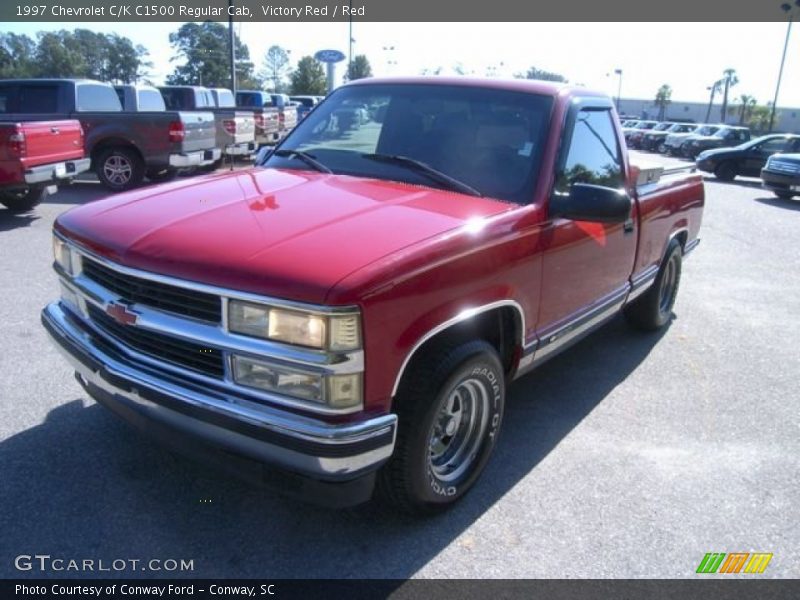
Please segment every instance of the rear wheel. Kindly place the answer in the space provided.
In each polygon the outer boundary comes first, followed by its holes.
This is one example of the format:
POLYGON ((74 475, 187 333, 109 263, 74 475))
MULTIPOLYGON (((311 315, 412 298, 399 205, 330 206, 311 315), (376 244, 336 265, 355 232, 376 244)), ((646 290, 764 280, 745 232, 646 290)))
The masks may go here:
POLYGON ((97 177, 104 186, 113 191, 124 191, 139 185, 145 176, 145 163, 134 149, 123 147, 105 149, 98 154, 95 170, 97 177))
POLYGON ((668 148, 664 142, 662 142, 658 144, 656 149, 658 153, 665 154, 668 152, 668 148))
POLYGON ((717 178, 723 181, 729 182, 734 180, 737 174, 735 166, 732 162, 728 161, 720 163, 715 169, 714 173, 717 178))
POLYGON ((682 267, 682 249, 680 243, 674 238, 669 244, 666 254, 655 280, 649 290, 624 308, 624 314, 630 324, 639 329, 647 331, 653 331, 661 328, 669 322, 679 286, 682 267))
POLYGON ((17 213, 26 212, 32 209, 43 201, 48 196, 47 186, 30 186, 27 190, 19 192, 8 192, 0 195, 0 204, 4 205, 9 211, 17 213))
POLYGON ((774 193, 776 197, 777 197, 783 200, 788 200, 792 199, 794 195, 792 192, 786 191, 775 191, 774 193))
POLYGON ((504 372, 496 350, 485 341, 474 341, 459 345, 440 345, 430 349, 412 365, 413 370, 403 380, 396 399, 398 422, 397 442, 393 456, 378 474, 378 494, 406 513, 431 513, 447 508, 467 493, 484 469, 496 442, 503 414, 505 394, 504 372))

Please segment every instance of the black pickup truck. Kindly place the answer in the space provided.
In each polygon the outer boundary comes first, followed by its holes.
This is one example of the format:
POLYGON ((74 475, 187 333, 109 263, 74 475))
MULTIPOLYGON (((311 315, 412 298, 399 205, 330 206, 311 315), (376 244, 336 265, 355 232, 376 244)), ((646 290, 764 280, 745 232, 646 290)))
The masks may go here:
POLYGON ((1 120, 36 121, 60 119, 77 119, 85 132, 84 149, 100 182, 112 191, 122 191, 137 186, 146 175, 157 179, 160 174, 171 169, 201 165, 210 158, 215 146, 214 132, 197 113, 163 111, 124 112, 114 87, 109 84, 87 79, 15 79, 0 81, 0 94, 6 103, 1 120))
POLYGON ((218 105, 214 94, 210 89, 200 86, 159 86, 160 90, 168 109, 184 111, 196 111, 211 112, 215 115, 216 144, 226 156, 245 156, 256 152, 254 113, 250 110, 240 110, 236 108, 232 93, 228 102, 218 105))

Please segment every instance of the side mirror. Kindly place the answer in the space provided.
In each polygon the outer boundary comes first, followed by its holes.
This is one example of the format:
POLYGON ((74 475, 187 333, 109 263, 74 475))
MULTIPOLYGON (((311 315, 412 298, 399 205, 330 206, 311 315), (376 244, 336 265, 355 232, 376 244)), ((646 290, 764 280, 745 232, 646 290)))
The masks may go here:
POLYGON ((263 165, 273 152, 274 148, 269 146, 262 146, 258 151, 254 160, 254 164, 257 166, 263 165))
POLYGON ((554 193, 550 200, 550 208, 549 212, 551 217, 561 217, 576 220, 606 223, 618 223, 626 221, 630 216, 632 205, 631 199, 625 191, 584 183, 576 183, 571 185, 569 193, 554 193))

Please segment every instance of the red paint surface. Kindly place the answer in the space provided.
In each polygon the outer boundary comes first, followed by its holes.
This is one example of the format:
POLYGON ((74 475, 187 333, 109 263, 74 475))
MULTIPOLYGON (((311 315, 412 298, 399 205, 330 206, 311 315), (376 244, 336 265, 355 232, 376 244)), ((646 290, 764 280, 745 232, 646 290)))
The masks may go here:
MULTIPOLYGON (((702 182, 698 176, 677 176, 649 193, 633 210, 634 232, 624 234, 621 224, 605 225, 547 218, 547 206, 566 108, 575 95, 599 95, 540 82, 435 78, 435 84, 490 86, 556 96, 539 179, 530 204, 523 206, 398 183, 295 170, 252 170, 220 174, 134 191, 80 207, 62 215, 55 227, 106 257, 137 268, 246 291, 305 302, 361 306, 364 320, 366 411, 372 413, 389 411, 392 389, 403 362, 419 339, 434 327, 470 308, 511 298, 524 312, 524 341, 535 342, 538 332, 567 318, 627 281, 632 274, 660 261, 669 234, 687 225, 690 240, 697 236, 703 199, 702 182)), ((431 81, 411 78, 391 81, 414 83, 431 81)), ((628 192, 635 198, 635 188, 629 183, 628 192)), ((628 181, 635 180, 626 166, 628 181)))

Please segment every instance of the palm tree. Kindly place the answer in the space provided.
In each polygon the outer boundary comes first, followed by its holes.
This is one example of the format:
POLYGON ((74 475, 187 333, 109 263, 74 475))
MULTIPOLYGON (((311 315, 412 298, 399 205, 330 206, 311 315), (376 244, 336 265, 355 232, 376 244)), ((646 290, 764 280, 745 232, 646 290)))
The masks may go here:
POLYGON ((744 125, 745 121, 749 119, 752 113, 753 109, 756 105, 757 101, 755 97, 746 94, 742 94, 739 98, 740 105, 739 108, 739 124, 744 125))
POLYGON ((706 89, 710 90, 710 98, 705 119, 705 122, 709 122, 714 99, 716 94, 721 88, 724 82, 725 81, 721 79, 716 81, 709 87, 706 89))
POLYGON ((654 103, 659 109, 659 115, 658 120, 663 121, 665 118, 666 107, 671 103, 672 88, 668 84, 664 84, 658 89, 654 103))
POLYGON ((727 111, 729 89, 739 83, 739 79, 734 68, 728 68, 723 71, 724 92, 723 93, 723 102, 721 110, 721 121, 724 123, 726 119, 727 111))

